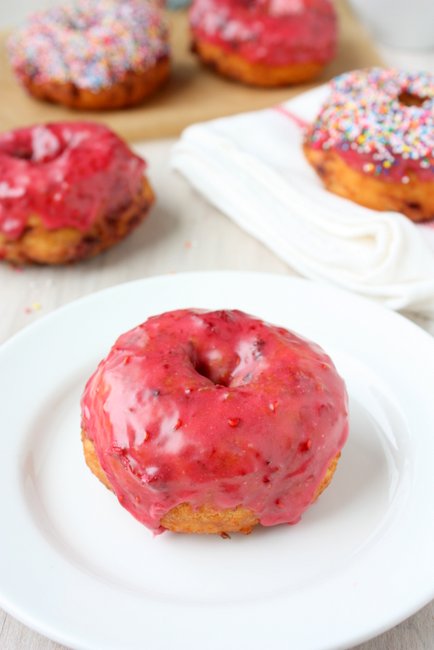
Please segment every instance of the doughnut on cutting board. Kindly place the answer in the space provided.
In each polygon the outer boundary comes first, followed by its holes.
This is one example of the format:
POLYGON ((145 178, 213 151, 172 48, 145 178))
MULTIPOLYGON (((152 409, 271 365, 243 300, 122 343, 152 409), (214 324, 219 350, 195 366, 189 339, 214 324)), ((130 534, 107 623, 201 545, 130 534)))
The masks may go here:
POLYGON ((193 123, 240 112, 264 108, 284 101, 321 83, 344 71, 382 63, 373 45, 365 31, 350 10, 346 0, 336 0, 339 17, 339 45, 337 57, 325 70, 315 84, 306 84, 280 89, 260 89, 247 87, 219 77, 201 66, 189 50, 189 32, 186 12, 174 12, 169 16, 173 57, 172 77, 166 87, 142 106, 129 109, 106 112, 89 112, 75 111, 56 105, 40 102, 29 97, 19 85, 13 76, 7 59, 5 46, 7 33, 0 33, 0 131, 41 122, 75 119, 80 120, 93 120, 103 122, 129 141, 177 136, 185 127, 193 123))

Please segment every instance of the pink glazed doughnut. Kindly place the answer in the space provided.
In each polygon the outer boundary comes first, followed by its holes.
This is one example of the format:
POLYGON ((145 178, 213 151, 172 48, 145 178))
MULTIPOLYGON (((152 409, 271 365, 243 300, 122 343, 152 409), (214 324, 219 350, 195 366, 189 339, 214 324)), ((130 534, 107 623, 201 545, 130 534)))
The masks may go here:
POLYGON ((434 74, 420 72, 409 73, 392 69, 369 68, 345 73, 332 80, 329 95, 312 125, 306 130, 303 149, 306 157, 328 190, 369 208, 377 210, 400 212, 415 222, 434 220, 434 74))
POLYGON ((190 23, 193 49, 202 61, 223 75, 251 85, 273 87, 303 82, 318 76, 326 64, 335 56, 337 36, 337 19, 335 9, 329 0, 226 0, 193 0, 190 12, 190 23))
POLYGON ((329 482, 348 434, 347 396, 344 383, 330 359, 320 347, 281 327, 276 327, 236 310, 210 312, 186 309, 155 316, 120 337, 87 383, 82 399, 82 436, 86 460, 90 468, 116 495, 121 504, 142 523, 156 533, 169 529, 176 532, 207 533, 250 532, 255 525, 295 524, 329 482))
POLYGON ((147 163, 131 151, 125 142, 107 127, 96 123, 75 121, 36 125, 0 134, 0 258, 14 263, 64 264, 91 257, 109 248, 128 235, 146 216, 154 201, 153 189, 144 175, 147 163))

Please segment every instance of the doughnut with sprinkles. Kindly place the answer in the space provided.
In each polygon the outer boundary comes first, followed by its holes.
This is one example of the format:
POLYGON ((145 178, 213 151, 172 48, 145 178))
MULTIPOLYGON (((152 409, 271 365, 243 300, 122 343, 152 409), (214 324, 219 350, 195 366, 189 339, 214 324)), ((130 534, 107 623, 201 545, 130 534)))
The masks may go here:
POLYGON ((116 109, 138 104, 151 95, 165 82, 169 74, 169 51, 166 26, 162 14, 154 4, 136 0, 78 0, 34 15, 10 37, 8 48, 12 67, 21 84, 36 98, 62 104, 77 109, 116 109))
POLYGON ((391 69, 372 68, 349 72, 336 77, 330 84, 330 94, 313 123, 306 131, 303 148, 307 159, 320 177, 327 189, 372 209, 401 212, 415 222, 427 221, 434 218, 434 75, 427 73, 408 73, 391 69))

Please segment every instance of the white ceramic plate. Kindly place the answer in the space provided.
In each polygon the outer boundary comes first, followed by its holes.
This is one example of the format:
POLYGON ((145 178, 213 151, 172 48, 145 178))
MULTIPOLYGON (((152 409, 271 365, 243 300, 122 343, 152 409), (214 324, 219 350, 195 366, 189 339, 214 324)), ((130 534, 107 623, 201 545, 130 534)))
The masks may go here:
POLYGON ((0 349, 0 391, 3 398, 0 446, 0 605, 29 626, 71 647, 92 650, 170 650, 275 649, 320 650, 344 648, 384 631, 421 607, 433 597, 434 494, 432 464, 434 456, 434 340, 408 321, 369 302, 334 289, 282 276, 240 273, 208 273, 165 276, 122 285, 82 299, 46 317, 13 338, 0 349), (86 468, 81 452, 79 402, 84 383, 119 334, 158 312, 188 306, 207 308, 236 307, 295 330, 317 341, 331 354, 348 385, 350 397, 351 433, 333 482, 298 525, 261 529, 247 537, 179 536, 168 533, 156 537, 134 520, 86 468))

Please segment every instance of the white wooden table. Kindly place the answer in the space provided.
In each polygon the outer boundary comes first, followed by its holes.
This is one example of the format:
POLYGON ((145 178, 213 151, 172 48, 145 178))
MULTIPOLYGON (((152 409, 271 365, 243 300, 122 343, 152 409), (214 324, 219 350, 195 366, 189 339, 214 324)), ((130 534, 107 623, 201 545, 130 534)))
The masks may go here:
MULTIPOLYGON (((128 240, 106 254, 87 263, 65 268, 37 268, 15 271, 5 265, 0 265, 0 344, 16 332, 60 306, 82 296, 115 284, 143 277, 177 271, 240 269, 291 274, 291 270, 260 244, 241 231, 227 219, 196 196, 183 180, 169 171, 167 161, 171 142, 149 143, 146 148, 152 182, 157 192, 158 202, 147 222, 128 240)), ((375 639, 359 646, 357 650, 434 650, 434 602, 399 626, 375 639)), ((62 647, 30 630, 0 610, 0 650, 58 650, 62 647)), ((380 47, 380 53, 386 63, 405 68, 434 70, 434 52, 412 53, 380 47)), ((16 0, 12 4, 0 0, 0 27, 6 27, 19 22, 29 11, 53 4, 59 0, 16 0)), ((434 335, 434 320, 412 319, 434 335)))
MULTIPOLYGON (((149 218, 130 238, 107 253, 89 262, 63 268, 27 268, 22 271, 14 270, 6 265, 0 265, 0 342, 62 305, 84 295, 115 284, 151 275, 183 271, 237 269, 292 274, 291 270, 258 242, 243 232, 194 193, 183 179, 169 169, 168 160, 171 141, 147 143, 146 153, 150 166, 150 176, 157 193, 158 201, 149 218)), ((359 646, 359 650, 430 650, 434 648, 434 603, 394 629, 371 641, 359 646)), ((0 610, 0 650, 59 650, 61 646, 44 638, 22 625, 0 610)), ((434 321, 415 319, 419 324, 434 335, 434 321)))

